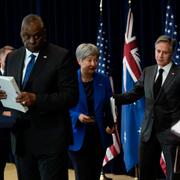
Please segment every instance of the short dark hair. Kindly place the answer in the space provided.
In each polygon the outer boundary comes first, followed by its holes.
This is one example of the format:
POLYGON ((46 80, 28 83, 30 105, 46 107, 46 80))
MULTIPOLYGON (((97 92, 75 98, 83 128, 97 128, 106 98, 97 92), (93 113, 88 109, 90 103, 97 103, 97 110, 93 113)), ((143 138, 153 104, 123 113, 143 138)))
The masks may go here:
POLYGON ((39 23, 42 29, 44 28, 44 23, 41 17, 35 14, 30 14, 24 17, 22 22, 21 29, 22 29, 25 24, 31 24, 33 22, 38 22, 38 25, 39 23))

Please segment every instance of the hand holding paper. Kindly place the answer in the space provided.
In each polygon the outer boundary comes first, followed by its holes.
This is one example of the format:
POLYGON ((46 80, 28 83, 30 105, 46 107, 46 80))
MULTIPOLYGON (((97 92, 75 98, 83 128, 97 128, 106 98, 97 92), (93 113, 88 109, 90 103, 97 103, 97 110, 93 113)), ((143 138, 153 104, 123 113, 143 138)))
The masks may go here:
MULTIPOLYGON (((6 99, 7 97, 7 96, 6 92, 0 89, 0 101, 2 99, 6 99)), ((1 89, 1 85, 0 87, 1 89)))
POLYGON ((16 97, 21 93, 18 87, 14 78, 15 77, 5 76, 0 76, 0 98, 2 103, 4 107, 6 107, 17 110, 23 112, 25 112, 29 109, 25 106, 24 106, 20 103, 16 102, 16 97))

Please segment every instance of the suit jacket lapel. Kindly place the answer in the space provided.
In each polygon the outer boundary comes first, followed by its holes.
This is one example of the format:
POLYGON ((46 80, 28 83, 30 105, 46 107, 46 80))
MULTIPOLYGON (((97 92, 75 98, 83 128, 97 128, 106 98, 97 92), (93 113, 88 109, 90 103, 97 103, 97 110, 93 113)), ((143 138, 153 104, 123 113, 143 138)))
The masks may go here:
POLYGON ((171 86, 174 81, 173 81, 175 77, 176 74, 175 69, 176 66, 173 64, 164 82, 161 88, 158 96, 157 97, 158 100, 159 98, 164 97, 162 95, 164 94, 162 93, 166 91, 164 90, 166 90, 171 86))
POLYGON ((96 73, 94 75, 94 107, 95 109, 94 110, 95 112, 100 102, 100 98, 101 99, 103 95, 102 92, 102 88, 103 84, 100 79, 100 77, 99 79, 96 73))
POLYGON ((154 99, 154 85, 155 77, 157 72, 157 68, 159 67, 155 66, 151 69, 149 76, 148 74, 148 78, 149 77, 148 81, 150 86, 151 95, 154 99))
POLYGON ((48 56, 47 51, 43 49, 44 50, 41 50, 38 56, 33 68, 27 83, 25 87, 25 88, 29 86, 33 81, 33 79, 37 78, 38 76, 38 74, 40 74, 42 70, 43 72, 44 67, 43 69, 44 65, 48 62, 48 56))
POLYGON ((15 76, 15 78, 19 87, 21 87, 22 81, 22 75, 24 64, 25 52, 25 48, 23 48, 21 52, 21 53, 18 54, 16 59, 14 59, 14 61, 18 61, 14 63, 14 66, 17 66, 13 68, 16 69, 15 76))
MULTIPOLYGON (((164 82, 162 87, 164 88, 162 89, 166 89, 172 85, 170 84, 172 84, 176 74, 175 69, 176 66, 173 64, 164 82)), ((161 89, 160 92, 161 94, 161 89)))
POLYGON ((32 72, 29 79, 31 81, 35 78, 33 77, 37 77, 41 72, 44 68, 43 68, 45 64, 46 64, 48 60, 48 56, 46 55, 44 55, 40 53, 37 58, 36 62, 32 70, 32 72))
POLYGON ((80 103, 82 103, 81 107, 79 108, 83 109, 83 113, 87 114, 88 113, 87 100, 85 90, 82 82, 80 70, 78 72, 79 89, 80 93, 79 91, 80 96, 79 100, 80 98, 79 102, 80 100, 80 103))

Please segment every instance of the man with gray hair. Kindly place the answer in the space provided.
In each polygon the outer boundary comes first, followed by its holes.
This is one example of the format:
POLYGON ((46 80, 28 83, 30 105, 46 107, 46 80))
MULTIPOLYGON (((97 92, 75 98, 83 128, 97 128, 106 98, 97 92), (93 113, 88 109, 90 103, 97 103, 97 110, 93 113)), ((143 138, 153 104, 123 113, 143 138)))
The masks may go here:
MULTIPOLYGON (((145 68, 142 75, 135 85, 133 89, 129 92, 122 94, 115 94, 114 97, 117 105, 125 104, 129 104, 134 102, 142 97, 145 97, 145 114, 144 119, 142 123, 141 135, 140 152, 140 159, 139 163, 140 171, 140 180, 156 180, 158 172, 160 160, 161 152, 163 151, 167 167, 167 180, 174 180, 174 172, 173 174, 175 158, 176 150, 177 146, 180 146, 180 138, 174 135, 171 131, 172 125, 176 123, 180 118, 180 68, 173 63, 172 58, 173 52, 175 45, 175 41, 171 38, 165 35, 162 35, 156 40, 155 45, 155 58, 157 64, 149 67, 145 68)), ((180 180, 180 173, 178 177, 180 180)))

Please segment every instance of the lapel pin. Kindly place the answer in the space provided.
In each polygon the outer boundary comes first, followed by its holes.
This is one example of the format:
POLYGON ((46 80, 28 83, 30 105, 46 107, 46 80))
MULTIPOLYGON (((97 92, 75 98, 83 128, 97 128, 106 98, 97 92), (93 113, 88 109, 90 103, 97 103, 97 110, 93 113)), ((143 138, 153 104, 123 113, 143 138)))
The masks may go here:
POLYGON ((174 72, 170 73, 174 76, 176 74, 174 72))
POLYGON ((47 56, 43 56, 44 59, 47 59, 47 56))

